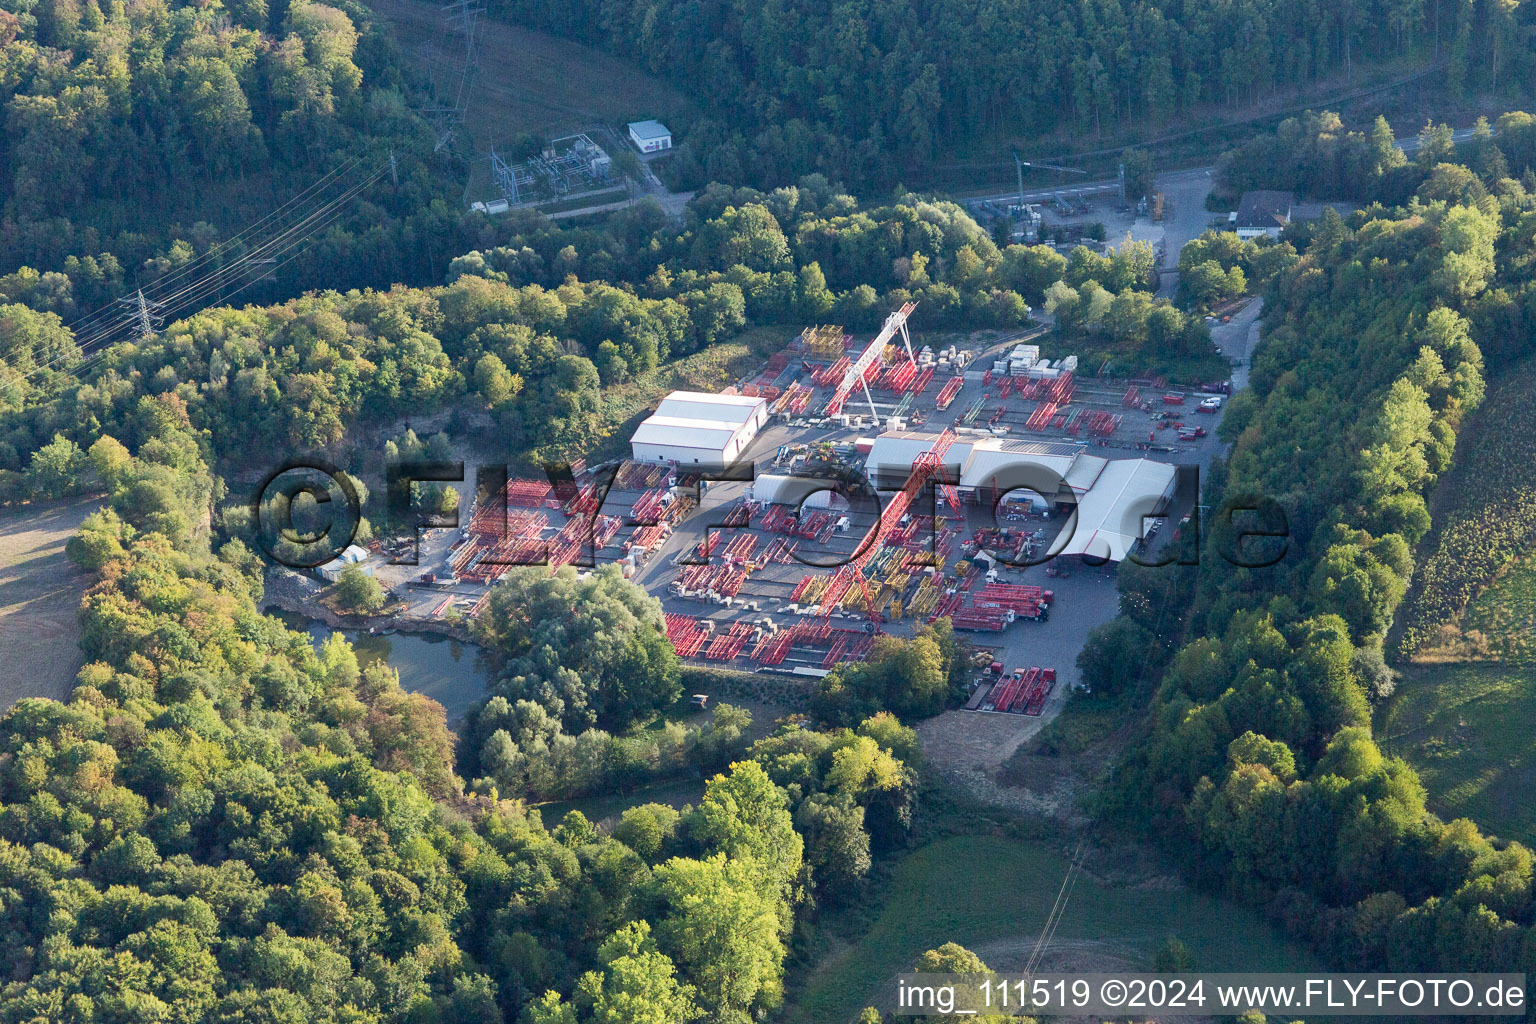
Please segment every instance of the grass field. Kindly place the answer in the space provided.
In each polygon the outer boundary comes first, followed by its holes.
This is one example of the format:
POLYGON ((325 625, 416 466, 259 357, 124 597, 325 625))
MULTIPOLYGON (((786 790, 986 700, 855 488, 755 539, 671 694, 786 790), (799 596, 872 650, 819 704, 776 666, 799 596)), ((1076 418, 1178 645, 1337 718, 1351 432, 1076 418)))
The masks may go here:
MULTIPOLYGON (((569 41, 483 17, 478 36, 479 71, 469 95, 465 125, 476 153, 524 131, 547 136, 580 129, 599 123, 615 126, 646 117, 688 119, 696 108, 685 95, 634 65, 569 41)), ((414 0, 369 0, 369 6, 391 23, 405 55, 427 66, 434 86, 451 100, 456 84, 462 44, 448 35, 439 4, 414 0)))
POLYGON ((1536 744, 1530 725, 1536 718, 1536 681, 1527 665, 1484 663, 1409 667, 1386 709, 1378 713, 1376 733, 1387 752, 1401 756, 1417 769, 1428 791, 1430 807, 1445 818, 1468 817, 1501 837, 1536 843, 1536 803, 1530 796, 1536 785, 1536 744))
MULTIPOLYGON (((1068 853, 1048 842, 970 835, 940 840, 910 853, 894 869, 887 888, 888 895, 873 924, 861 938, 826 959, 800 986, 785 1018, 798 1024, 841 1024, 880 999, 887 982, 925 950, 952 940, 972 948, 995 970, 1021 969, 1049 912, 1067 866, 1068 853)), ((1067 971, 1148 968, 1157 946, 1172 933, 1189 945, 1199 970, 1315 970, 1317 961, 1252 912, 1170 884, 1112 885, 1085 875, 1078 881, 1046 962, 1049 968, 1067 971)))
POLYGON ((1482 594, 1536 549, 1536 360, 1529 360, 1504 372, 1490 387, 1484 404, 1457 441, 1454 469, 1442 480, 1435 498, 1434 527, 1417 552, 1418 568, 1394 629, 1397 653, 1425 662, 1451 662, 1488 656, 1476 638, 1465 634, 1474 627, 1465 615, 1482 594))
POLYGON ((1507 662, 1536 663, 1536 556, 1527 556, 1506 571, 1469 605, 1463 620, 1464 633, 1475 640, 1491 657, 1507 662))

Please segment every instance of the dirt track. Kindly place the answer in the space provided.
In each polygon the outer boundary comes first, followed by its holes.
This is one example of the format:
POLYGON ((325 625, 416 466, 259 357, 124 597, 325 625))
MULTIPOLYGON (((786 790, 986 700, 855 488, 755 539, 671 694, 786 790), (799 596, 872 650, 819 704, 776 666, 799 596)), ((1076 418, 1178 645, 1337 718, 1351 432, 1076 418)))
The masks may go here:
POLYGON ((80 598, 91 577, 78 571, 64 554, 65 544, 86 516, 100 506, 99 497, 0 512, 0 667, 0 711, 24 697, 37 696, 62 700, 67 698, 81 664, 77 615, 80 598))

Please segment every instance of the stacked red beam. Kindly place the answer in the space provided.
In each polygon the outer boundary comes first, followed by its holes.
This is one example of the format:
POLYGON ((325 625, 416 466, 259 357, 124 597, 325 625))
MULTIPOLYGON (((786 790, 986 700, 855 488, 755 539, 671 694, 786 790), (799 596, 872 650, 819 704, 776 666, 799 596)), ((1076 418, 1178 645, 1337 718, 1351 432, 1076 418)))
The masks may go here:
POLYGON ((934 371, 933 367, 929 366, 922 369, 916 378, 912 383, 909 389, 913 394, 921 394, 929 385, 933 381, 934 371))
POLYGON ((1038 669, 1038 674, 1015 703, 1025 715, 1038 716, 1043 710, 1044 705, 1056 681, 1056 672, 1054 668, 1038 669))
POLYGON ((975 605, 997 607, 1014 610, 1020 617, 1034 617, 1038 615, 1042 605, 1049 601, 1041 587, 1035 586, 992 582, 985 585, 974 597, 975 605))
POLYGON ((657 544, 662 538, 665 528, 663 524, 637 527, 632 535, 631 546, 644 550, 649 550, 657 544))
POLYGON ((813 380, 818 386, 827 387, 834 387, 840 382, 850 365, 850 361, 847 356, 843 356, 833 363, 813 374, 813 380))
POLYGON ((838 663, 846 651, 848 645, 846 636, 839 636, 824 658, 821 667, 827 669, 838 663))
POLYGON ((1009 397, 1013 389, 1015 379, 1011 377, 1003 377, 998 394, 999 398, 1005 400, 1009 397))
POLYGON ((750 558, 756 544, 756 538, 754 534, 746 533, 735 537, 727 546, 724 553, 727 558, 739 562, 743 562, 750 558))
POLYGON ((762 565, 771 562, 778 562, 786 565, 791 560, 790 555, 793 546, 785 537, 775 537, 766 548, 762 558, 762 565))
POLYGON ((569 516, 580 515, 588 515, 594 513, 598 510, 600 503, 597 493, 597 486, 596 481, 589 481, 567 504, 563 510, 565 515, 569 516))
POLYGON ((716 636, 710 644, 704 656, 712 660, 732 660, 740 654, 751 635, 753 627, 746 623, 733 623, 728 632, 716 636))
POLYGON ((940 411, 948 408, 963 386, 965 377, 957 375, 944 385, 936 400, 936 406, 940 411))
POLYGON ((1051 400, 1059 404, 1065 404, 1070 402, 1075 392, 1075 385, 1072 373, 1064 372, 1055 379, 1050 392, 1051 400))
POLYGON ((1011 674, 996 685, 983 707, 997 711, 1004 711, 1011 704, 1021 685, 1022 680, 1019 676, 1011 674))
POLYGON ((695 657, 709 638, 709 634, 700 627, 698 622, 690 616, 668 613, 664 617, 667 636, 680 657, 695 657))
POLYGON ((658 488, 653 488, 642 494, 640 498, 636 500, 631 509, 630 518, 636 521, 658 521, 662 508, 663 491, 658 488))
POLYGON ((878 384, 872 385, 881 389, 904 393, 917 376, 917 369, 916 364, 909 361, 900 361, 892 365, 879 379, 878 384))
POLYGON ((1135 385, 1131 385, 1125 394, 1122 401, 1123 406, 1129 408, 1136 406, 1139 400, 1139 387, 1135 385))
POLYGON ((1028 429, 1037 431, 1046 429, 1057 409, 1056 402, 1046 401, 1038 405, 1025 424, 1028 429))

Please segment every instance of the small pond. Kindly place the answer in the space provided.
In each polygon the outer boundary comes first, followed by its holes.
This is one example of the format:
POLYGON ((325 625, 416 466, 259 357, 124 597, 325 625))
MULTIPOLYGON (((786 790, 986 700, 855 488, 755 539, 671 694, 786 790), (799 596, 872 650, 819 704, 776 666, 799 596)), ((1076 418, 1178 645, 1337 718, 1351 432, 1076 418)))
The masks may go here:
POLYGON ((362 667, 381 661, 398 672, 401 684, 407 690, 424 694, 444 705, 450 726, 456 729, 471 706, 484 698, 487 684, 493 676, 481 648, 448 638, 422 634, 395 633, 390 635, 372 635, 358 630, 339 630, 287 610, 269 608, 265 612, 278 618, 291 629, 308 633, 316 644, 322 643, 332 632, 341 632, 351 643, 362 667))

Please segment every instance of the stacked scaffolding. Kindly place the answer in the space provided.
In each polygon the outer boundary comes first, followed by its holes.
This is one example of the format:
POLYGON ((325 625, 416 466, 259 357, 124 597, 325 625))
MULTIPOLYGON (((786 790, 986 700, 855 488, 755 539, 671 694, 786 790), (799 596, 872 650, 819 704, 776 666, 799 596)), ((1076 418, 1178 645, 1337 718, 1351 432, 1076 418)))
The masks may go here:
POLYGON ((773 408, 773 412, 793 415, 800 415, 804 413, 814 393, 814 388, 803 384, 797 383, 790 386, 778 399, 773 408))
POLYGON ((820 325, 805 328, 800 337, 800 341, 803 351, 811 357, 830 361, 840 358, 843 354, 847 337, 841 325, 820 325))

